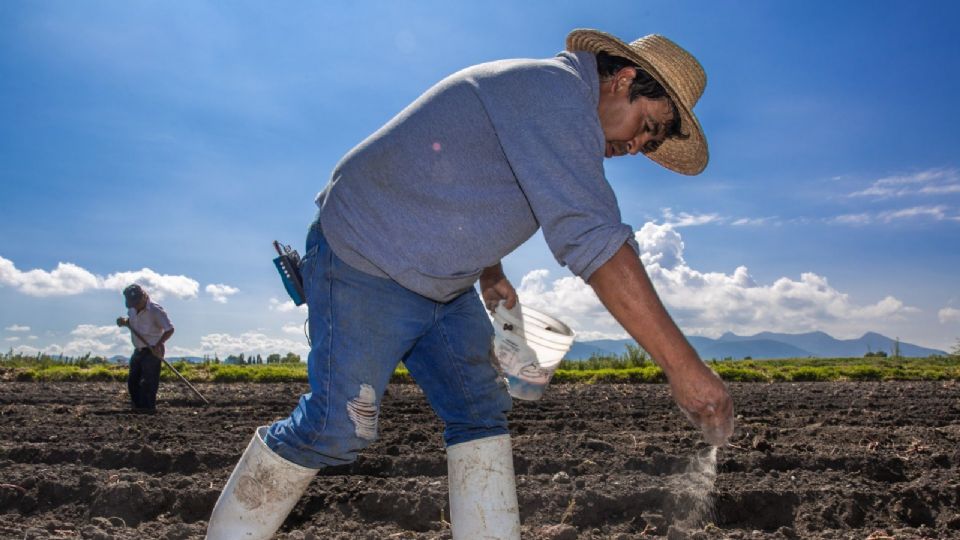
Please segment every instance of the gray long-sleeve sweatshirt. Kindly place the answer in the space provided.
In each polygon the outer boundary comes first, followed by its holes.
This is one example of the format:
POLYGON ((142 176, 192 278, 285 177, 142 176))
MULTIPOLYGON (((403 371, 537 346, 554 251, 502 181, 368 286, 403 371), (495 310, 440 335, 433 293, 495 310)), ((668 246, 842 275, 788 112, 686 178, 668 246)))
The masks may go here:
POLYGON ((449 301, 474 284, 485 267, 496 264, 542 227, 546 241, 557 261, 585 280, 627 241, 637 251, 630 226, 622 223, 616 198, 603 173, 605 142, 597 114, 599 82, 593 54, 564 52, 554 58, 542 60, 505 60, 472 66, 442 80, 351 151, 337 164, 329 184, 317 197, 324 234, 335 253, 348 264, 369 274, 391 278, 406 288, 437 301, 449 301))

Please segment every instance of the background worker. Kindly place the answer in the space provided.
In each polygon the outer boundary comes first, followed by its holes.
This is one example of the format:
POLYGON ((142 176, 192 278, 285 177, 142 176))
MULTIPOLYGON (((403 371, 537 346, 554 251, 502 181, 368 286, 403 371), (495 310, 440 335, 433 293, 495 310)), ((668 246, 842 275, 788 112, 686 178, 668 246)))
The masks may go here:
POLYGON ((121 317, 116 320, 118 326, 132 328, 131 336, 135 350, 130 359, 127 384, 133 408, 138 411, 151 412, 156 409, 156 396, 159 386, 161 366, 165 353, 165 343, 174 334, 174 328, 164 309, 154 302, 150 301, 148 294, 137 284, 133 284, 124 289, 123 293, 129 317, 121 317))
POLYGON ((320 468, 352 462, 361 450, 376 439, 381 399, 393 370, 402 360, 444 423, 453 539, 518 539, 520 528, 507 416, 512 402, 492 357, 492 327, 483 305, 515 304, 517 294, 499 262, 541 228, 554 257, 591 285, 604 305, 666 372, 675 401, 713 444, 723 444, 733 431, 733 407, 725 385, 699 358, 665 310, 639 260, 632 227, 622 223, 616 197, 604 175, 603 158, 642 153, 666 167, 685 174, 698 174, 708 162, 707 145, 692 109, 705 87, 705 72, 691 55, 662 36, 649 35, 629 45, 597 30, 577 30, 568 35, 566 51, 547 60, 507 60, 473 66, 444 79, 342 158, 316 202, 321 209, 309 232, 301 268, 310 316, 309 394, 304 395, 290 417, 257 430, 222 493, 209 522, 208 539, 271 538, 320 468))

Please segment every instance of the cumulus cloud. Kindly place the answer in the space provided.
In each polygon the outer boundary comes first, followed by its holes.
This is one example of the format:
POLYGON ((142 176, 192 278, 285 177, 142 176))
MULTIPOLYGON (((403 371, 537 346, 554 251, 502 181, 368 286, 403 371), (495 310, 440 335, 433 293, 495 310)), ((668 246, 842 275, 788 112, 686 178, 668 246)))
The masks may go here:
POLYGON ((26 332, 30 331, 30 327, 23 325, 14 324, 4 329, 11 332, 26 332))
POLYGON ((13 336, 5 338, 5 340, 11 342, 15 342, 20 340, 20 338, 16 336, 13 336))
POLYGON ((283 301, 276 298, 270 298, 268 308, 269 310, 283 313, 299 311, 305 314, 308 310, 306 304, 297 307, 291 300, 283 301))
POLYGON ((183 299, 196 297, 199 290, 199 282, 183 275, 168 275, 160 274, 147 268, 137 271, 112 273, 102 280, 102 288, 120 291, 132 283, 140 283, 154 299, 159 299, 169 295, 183 299))
MULTIPOLYGON (((812 272, 802 273, 799 280, 782 277, 769 284, 757 284, 745 266, 737 267, 732 273, 704 272, 691 268, 683 258, 684 244, 680 233, 668 224, 647 223, 634 235, 641 248, 640 257, 660 296, 684 331, 689 334, 716 336, 726 331, 749 334, 765 331, 797 332, 827 330, 840 335, 850 335, 874 327, 878 322, 899 320, 918 311, 890 295, 873 304, 860 305, 830 285, 826 278, 812 272)), ((558 316, 578 331, 580 339, 625 337, 623 330, 601 305, 591 287, 577 277, 564 277, 551 282, 547 270, 538 270, 526 274, 517 290, 522 302, 558 316)))
POLYGON ((899 197, 911 195, 934 195, 960 192, 960 171, 954 168, 935 168, 911 174, 885 177, 874 181, 868 188, 848 194, 849 197, 869 197, 882 198, 899 197))
POLYGON ((305 339, 298 340, 272 337, 258 332, 248 332, 237 335, 224 333, 213 333, 201 337, 199 349, 191 352, 198 356, 215 354, 222 357, 234 354, 260 354, 265 356, 274 353, 284 354, 288 352, 294 352, 304 357, 310 351, 305 339))
POLYGON ((15 354, 20 354, 29 356, 33 356, 41 352, 45 352, 48 354, 59 354, 55 352, 51 352, 47 349, 40 349, 27 345, 19 345, 11 348, 15 354))
POLYGON ((299 336, 300 335, 305 335, 304 325, 291 324, 282 326, 282 331, 287 334, 295 335, 299 336))
POLYGON ((227 303, 229 297, 239 292, 239 289, 225 284, 210 284, 206 286, 205 291, 212 296, 214 301, 220 303, 227 303))
POLYGON ((90 290, 112 290, 119 291, 131 283, 140 283, 151 296, 157 299, 170 295, 180 298, 196 298, 200 283, 186 276, 160 274, 146 267, 138 271, 116 272, 105 277, 94 274, 74 264, 61 262, 51 271, 36 269, 21 272, 10 260, 0 257, 0 286, 8 286, 30 296, 43 297, 77 295, 90 290))
POLYGON ((954 322, 960 322, 960 309, 950 307, 946 307, 938 310, 938 315, 939 321, 943 324, 954 322))
POLYGON ((43 350, 48 354, 63 354, 67 356, 81 356, 88 353, 98 356, 108 356, 128 353, 132 346, 129 334, 116 325, 104 326, 81 324, 70 331, 68 340, 64 345, 55 344, 43 350))
POLYGON ((38 269, 23 271, 18 270, 12 261, 0 256, 0 285, 8 286, 18 289, 25 294, 37 297, 71 295, 78 294, 90 289, 97 288, 99 282, 97 276, 80 267, 70 263, 59 263, 55 269, 49 272, 38 269))
MULTIPOLYGON (((310 352, 301 326, 298 330, 299 339, 272 337, 260 332, 247 332, 239 334, 219 333, 208 334, 201 337, 199 345, 172 343, 167 348, 167 358, 175 358, 183 356, 212 356, 217 355, 223 358, 232 354, 260 354, 264 356, 274 353, 284 354, 294 352, 304 358, 310 352)), ((132 346, 129 334, 125 329, 113 325, 103 326, 80 324, 70 331, 64 340, 39 348, 24 344, 21 342, 13 347, 15 352, 32 355, 41 352, 51 355, 80 356, 88 354, 105 357, 130 354, 132 346)))

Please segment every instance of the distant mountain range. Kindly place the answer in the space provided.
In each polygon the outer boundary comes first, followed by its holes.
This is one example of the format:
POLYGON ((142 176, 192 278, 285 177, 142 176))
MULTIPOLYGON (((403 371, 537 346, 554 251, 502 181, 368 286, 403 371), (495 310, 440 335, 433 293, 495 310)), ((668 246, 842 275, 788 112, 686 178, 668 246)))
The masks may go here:
MULTIPOLYGON (((896 340, 871 331, 857 339, 843 340, 837 339, 823 332, 814 332, 798 334, 763 332, 750 336, 741 336, 728 332, 716 339, 698 336, 689 336, 688 340, 703 359, 742 359, 749 357, 756 359, 797 358, 818 357, 828 358, 849 357, 863 357, 866 353, 883 351, 892 356, 896 340)), ((584 360, 595 354, 599 355, 624 354, 627 344, 636 345, 632 339, 575 342, 564 358, 574 360, 584 360)), ((947 355, 945 351, 924 347, 900 341, 900 355, 908 357, 923 357, 933 355, 947 355)))
MULTIPOLYGON (((863 357, 866 353, 883 351, 892 356, 896 340, 871 331, 857 339, 843 340, 837 339, 823 332, 814 332, 798 334, 763 332, 750 336, 741 336, 728 332, 716 339, 698 336, 687 336, 689 341, 703 360, 742 359, 749 357, 757 359, 800 358, 817 357, 826 358, 863 357)), ((632 339, 575 341, 565 358, 571 360, 585 360, 594 354, 605 356, 625 354, 627 344, 637 345, 632 339)), ((947 355, 945 351, 920 346, 900 341, 900 355, 907 357, 923 357, 933 355, 947 355)), ((205 358, 196 356, 186 357, 167 357, 170 362, 182 359, 190 363, 202 363, 205 358)), ((117 355, 109 358, 110 362, 125 363, 129 360, 128 356, 117 355)))

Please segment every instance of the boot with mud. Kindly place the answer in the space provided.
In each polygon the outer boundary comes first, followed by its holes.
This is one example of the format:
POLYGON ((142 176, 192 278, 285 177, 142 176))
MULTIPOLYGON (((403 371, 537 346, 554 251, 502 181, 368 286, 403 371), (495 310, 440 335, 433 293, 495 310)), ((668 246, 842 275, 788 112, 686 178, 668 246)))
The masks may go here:
POLYGON ((284 459, 272 451, 263 440, 269 426, 260 426, 256 431, 252 439, 228 480, 209 519, 206 540, 266 540, 272 538, 319 470, 303 467, 284 459))
POLYGON ((449 493, 452 536, 454 540, 478 540, 483 539, 520 540, 520 526, 511 441, 509 435, 500 435, 453 445, 447 448, 449 493))

